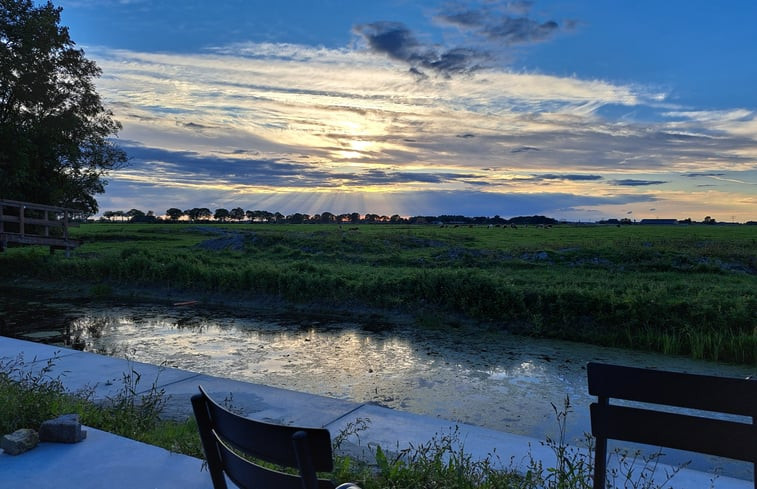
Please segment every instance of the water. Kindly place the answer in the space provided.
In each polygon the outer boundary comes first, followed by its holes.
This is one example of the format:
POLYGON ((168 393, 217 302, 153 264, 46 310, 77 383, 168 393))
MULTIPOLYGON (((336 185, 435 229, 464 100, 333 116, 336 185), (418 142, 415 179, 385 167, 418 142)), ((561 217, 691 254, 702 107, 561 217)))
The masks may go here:
MULTIPOLYGON (((161 305, 135 306, 69 306, 62 321, 22 328, 15 336, 62 344, 97 353, 355 401, 378 403, 388 407, 545 439, 559 435, 554 413, 569 399, 572 407, 568 420, 568 439, 575 442, 590 430, 588 406, 595 399, 587 393, 585 363, 594 361, 717 375, 742 377, 755 374, 755 368, 707 362, 560 341, 525 338, 483 328, 422 328, 406 324, 387 324, 364 319, 298 317, 282 315, 241 314, 161 305)), ((747 464, 728 464, 728 473, 745 478, 751 477, 747 464)), ((695 456, 697 465, 713 463, 706 457, 695 456)))

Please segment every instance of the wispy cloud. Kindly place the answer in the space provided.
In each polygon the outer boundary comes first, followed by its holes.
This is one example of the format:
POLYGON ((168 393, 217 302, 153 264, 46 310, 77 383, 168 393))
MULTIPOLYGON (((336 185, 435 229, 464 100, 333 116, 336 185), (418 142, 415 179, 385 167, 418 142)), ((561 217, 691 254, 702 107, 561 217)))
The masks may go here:
MULTIPOLYGON (((226 199, 285 205, 324 205, 327 193, 345 206, 391 205, 398 206, 392 212, 419 213, 419 195, 438 204, 443 196, 454 195, 479 203, 488 198, 491 210, 519 202, 525 208, 569 216, 599 205, 606 209, 656 200, 681 199, 670 184, 650 195, 648 188, 688 176, 717 174, 728 179, 733 171, 748 172, 740 180, 747 181, 756 168, 757 141, 734 126, 751 123, 750 114, 722 114, 717 123, 695 114, 660 106, 660 91, 646 87, 488 68, 470 72, 465 76, 431 76, 421 80, 407 69, 407 60, 354 49, 330 49, 293 45, 243 43, 214 48, 202 54, 159 54, 100 48, 90 50, 106 74, 97 86, 125 126, 121 135, 134 162, 129 170, 112 176, 109 194, 115 196, 119 185, 140 185, 148 195, 150 185, 171 188, 178 200, 181 189, 218 203, 226 199), (656 121, 603 118, 600 108, 608 106, 645 107, 659 116, 656 121), (523 199, 504 199, 504 195, 523 194, 523 199), (628 190, 619 197, 619 186, 628 190), (311 197, 294 198, 297 192, 311 197)), ((710 203, 726 199, 708 192, 710 203)), ((330 211, 372 211, 355 207, 330 211)))

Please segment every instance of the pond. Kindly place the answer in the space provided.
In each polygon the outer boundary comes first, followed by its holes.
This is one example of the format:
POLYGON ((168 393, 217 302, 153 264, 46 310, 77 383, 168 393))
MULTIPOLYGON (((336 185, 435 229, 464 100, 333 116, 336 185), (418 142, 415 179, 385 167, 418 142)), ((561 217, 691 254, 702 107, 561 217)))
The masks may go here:
MULTIPOLYGON (((585 364, 594 361, 717 375, 743 377, 756 374, 754 367, 729 365, 567 342, 526 338, 484 328, 422 327, 402 323, 390 324, 363 318, 313 317, 279 314, 210 310, 192 306, 44 304, 31 305, 26 314, 37 317, 21 325, 24 310, 16 310, 5 326, 15 337, 60 344, 97 353, 360 402, 372 402, 397 409, 539 438, 558 435, 554 407, 561 409, 568 397, 573 408, 568 418, 568 437, 573 442, 589 431, 588 405, 595 399, 587 393, 585 364)), ((747 478, 750 473, 747 464, 728 466, 728 472, 747 478)))

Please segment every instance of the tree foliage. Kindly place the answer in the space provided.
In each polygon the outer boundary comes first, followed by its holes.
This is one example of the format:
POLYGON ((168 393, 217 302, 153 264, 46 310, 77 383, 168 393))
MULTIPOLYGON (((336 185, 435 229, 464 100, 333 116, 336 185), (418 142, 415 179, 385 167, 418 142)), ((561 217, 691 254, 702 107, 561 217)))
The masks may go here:
POLYGON ((108 172, 125 165, 126 154, 107 138, 117 133, 121 126, 104 106, 93 82, 102 73, 96 64, 86 58, 82 50, 76 48, 66 27, 60 25, 61 9, 50 2, 37 6, 30 0, 0 0, 0 198, 11 199, 72 207, 87 213, 96 213, 98 206, 94 196, 103 192, 106 182, 103 178, 108 172))
POLYGON ((170 208, 166 211, 166 215, 172 220, 175 221, 177 220, 184 215, 184 211, 180 209, 176 208, 170 208))

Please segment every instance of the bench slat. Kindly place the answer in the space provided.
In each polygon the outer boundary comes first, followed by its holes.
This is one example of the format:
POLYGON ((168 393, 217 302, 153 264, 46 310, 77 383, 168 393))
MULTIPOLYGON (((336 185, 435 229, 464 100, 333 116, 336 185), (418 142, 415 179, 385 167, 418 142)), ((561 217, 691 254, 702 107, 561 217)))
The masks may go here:
POLYGON ((596 396, 666 405, 748 416, 757 417, 757 381, 744 379, 690 374, 604 364, 588 363, 587 368, 589 393, 596 396))
MULTIPOLYGON (((753 380, 690 374, 595 363, 591 362, 587 366, 589 393, 598 397, 598 402, 590 405, 592 433, 596 438, 596 450, 593 489, 604 489, 606 480, 607 439, 621 440, 709 454, 752 463, 757 473, 757 381, 753 380), (746 421, 729 420, 656 410, 660 406, 685 408, 746 416, 746 421), (649 408, 621 406, 610 403, 611 398, 650 404, 649 408)), ((757 474, 755 475, 755 489, 757 489, 757 474)))
POLYGON ((595 403, 590 406, 592 433, 596 436, 704 453, 749 462, 757 462, 757 438, 754 425, 737 422, 612 405, 603 406, 595 403))

